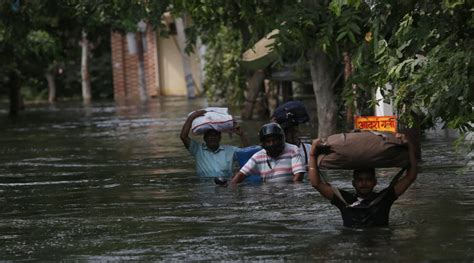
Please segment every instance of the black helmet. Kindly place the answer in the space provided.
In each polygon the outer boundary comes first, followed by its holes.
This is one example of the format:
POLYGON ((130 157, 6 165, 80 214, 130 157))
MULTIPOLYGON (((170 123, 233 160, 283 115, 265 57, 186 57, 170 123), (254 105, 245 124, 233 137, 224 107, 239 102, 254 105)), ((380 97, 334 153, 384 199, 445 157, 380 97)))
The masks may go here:
POLYGON ((285 137, 284 132, 280 125, 276 123, 269 123, 264 125, 263 125, 259 133, 260 141, 262 144, 262 146, 265 150, 269 157, 276 158, 283 152, 285 145, 285 137), (273 144, 267 145, 264 141, 270 136, 277 136, 279 142, 277 144, 273 144))
POLYGON ((259 132, 260 143, 261 142, 263 143, 266 137, 269 136, 281 136, 283 140, 283 142, 285 141, 285 137, 284 132, 280 125, 276 123, 270 123, 263 125, 259 132))

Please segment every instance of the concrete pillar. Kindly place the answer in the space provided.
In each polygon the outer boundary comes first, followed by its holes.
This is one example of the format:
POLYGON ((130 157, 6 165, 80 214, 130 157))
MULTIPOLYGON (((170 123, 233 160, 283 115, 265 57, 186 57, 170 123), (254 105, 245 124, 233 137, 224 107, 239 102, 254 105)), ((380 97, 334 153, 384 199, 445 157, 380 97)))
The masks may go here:
MULTIPOLYGON (((394 114, 393 107, 391 101, 388 103, 383 102, 384 98, 380 90, 380 88, 378 88, 376 92, 376 100, 378 101, 378 105, 376 105, 375 110, 375 115, 378 116, 393 116, 394 114)), ((386 90, 391 90, 392 88, 393 87, 389 84, 386 84, 385 86, 386 90)))
POLYGON ((125 71, 124 50, 123 35, 118 32, 111 31, 111 50, 113 73, 113 77, 114 97, 115 99, 124 98, 126 97, 125 78, 125 71))
POLYGON ((145 72, 147 87, 148 95, 151 97, 155 97, 160 95, 159 82, 160 84, 159 75, 158 44, 157 39, 156 32, 151 29, 153 28, 148 27, 146 34, 145 50, 144 54, 145 60, 145 72))

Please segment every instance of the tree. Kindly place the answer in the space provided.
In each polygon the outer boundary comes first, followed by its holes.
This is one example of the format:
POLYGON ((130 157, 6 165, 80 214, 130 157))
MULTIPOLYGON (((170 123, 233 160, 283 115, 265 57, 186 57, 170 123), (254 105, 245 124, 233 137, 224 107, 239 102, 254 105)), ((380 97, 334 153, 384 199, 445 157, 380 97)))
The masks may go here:
POLYGON ((56 54, 55 48, 57 43, 54 38, 46 31, 42 29, 46 21, 50 22, 50 18, 44 16, 45 5, 40 1, 33 1, 22 4, 18 1, 2 1, 0 4, 0 59, 2 63, 0 70, 0 79, 9 89, 10 110, 9 112, 10 116, 16 116, 22 107, 21 88, 26 79, 27 71, 36 71, 40 67, 44 67, 49 62, 43 62, 44 56, 48 57, 48 59, 56 54), (39 62, 37 65, 33 62, 39 62))
MULTIPOLYGON (((373 106, 377 102, 368 100, 375 89, 389 83, 395 88, 391 91, 384 90, 388 98, 394 99, 402 124, 411 128, 419 118, 425 127, 432 127, 437 119, 444 121, 448 127, 458 128, 462 131, 472 130, 473 114, 472 66, 473 50, 473 7, 466 1, 408 1, 381 0, 377 1, 343 0, 310 0, 301 2, 281 1, 272 4, 278 8, 266 7, 267 2, 250 1, 217 3, 210 1, 186 1, 182 5, 195 19, 197 31, 202 35, 213 36, 222 25, 241 33, 244 50, 263 33, 276 28, 280 30, 276 47, 283 61, 298 57, 309 64, 318 108, 318 134, 322 137, 335 132, 337 117, 341 105, 348 105, 348 110, 364 111, 363 107, 373 106), (340 80, 344 58, 347 66, 353 64, 350 79, 346 73, 345 90, 342 94, 337 84, 340 80)), ((203 38, 209 42, 214 40, 203 38)))
MULTIPOLYGON (((48 83, 49 89, 49 101, 55 101, 55 94, 56 74, 59 68, 73 68, 82 60, 83 70, 77 70, 75 75, 68 72, 61 79, 61 84, 73 82, 74 86, 78 83, 76 79, 78 73, 82 73, 82 93, 84 101, 90 101, 92 94, 90 81, 98 78, 91 75, 89 67, 96 69, 95 63, 90 66, 89 59, 93 55, 92 50, 103 43, 108 43, 110 29, 137 32, 137 23, 144 18, 150 26, 157 28, 161 23, 161 15, 169 5, 169 1, 154 2, 145 0, 125 1, 100 1, 78 0, 56 1, 25 1, 12 0, 0 2, 0 58, 2 62, 0 66, 0 83, 9 88, 9 95, 11 103, 10 114, 16 115, 21 106, 20 89, 34 80, 34 85, 39 86, 48 83), (82 47, 82 59, 78 57, 78 42, 82 47), (38 82, 38 77, 46 79, 42 82, 38 82)), ((42 87, 24 89, 28 91, 34 89, 42 90, 42 87)), ((100 73, 102 79, 106 74, 100 73)), ((103 48, 99 51, 104 52, 103 48)))
MULTIPOLYGON (((268 2, 264 1, 226 1, 222 2, 208 1, 178 1, 180 8, 188 11, 195 22, 195 26, 191 29, 203 36, 203 42, 215 47, 214 43, 220 39, 209 37, 218 35, 218 30, 223 27, 231 28, 240 34, 243 50, 248 48, 265 34, 276 28, 281 32, 276 37, 277 43, 275 47, 279 53, 281 62, 293 62, 298 59, 309 65, 318 107, 318 126, 319 136, 326 136, 336 132, 337 117, 339 108, 338 93, 336 86, 340 78, 341 47, 356 42, 355 38, 361 34, 360 29, 361 13, 367 11, 354 6, 349 6, 341 13, 337 5, 331 2, 314 0, 301 2, 289 1, 268 2)), ((207 74, 208 78, 214 77, 207 74)), ((247 89, 250 94, 252 89, 247 89)))
POLYGON ((403 123, 409 127, 420 125, 426 128, 432 127, 439 121, 444 122, 447 127, 458 129, 463 132, 472 131, 474 118, 473 62, 474 54, 474 42, 472 38, 474 31, 474 25, 473 6, 466 1, 407 1, 399 3, 395 1, 378 1, 373 5, 370 20, 373 26, 368 33, 373 36, 359 51, 360 58, 357 63, 357 71, 352 81, 359 85, 375 87, 384 87, 386 83, 391 83, 394 88, 390 91, 385 89, 386 95, 393 100, 403 123))
MULTIPOLYGON (((139 93, 141 101, 146 101, 148 97, 146 89, 146 80, 145 75, 143 33, 146 32, 147 27, 151 27, 155 30, 161 29, 165 27, 162 21, 162 16, 169 7, 170 1, 166 0, 162 1, 136 0, 131 1, 104 1, 99 7, 99 14, 103 14, 105 24, 108 25, 111 30, 125 32, 135 32, 137 33, 134 39, 136 43, 138 56, 139 93)), ((96 6, 98 1, 91 1, 92 5, 96 6)))
POLYGON ((228 94, 224 97, 234 99, 231 104, 245 104, 242 114, 242 119, 250 119, 255 99, 263 82, 264 75, 262 71, 247 71, 239 65, 240 54, 265 34, 266 14, 278 11, 278 7, 283 1, 264 2, 252 1, 215 1, 209 0, 199 1, 195 0, 189 1, 176 0, 173 6, 173 12, 179 16, 184 14, 192 16, 193 24, 186 29, 189 40, 187 52, 192 51, 198 38, 208 47, 208 53, 221 52, 218 56, 207 62, 214 64, 207 66, 205 89, 208 94, 228 94), (222 85, 222 76, 232 76, 226 82, 227 86, 222 85), (247 99, 242 95, 247 86, 247 99), (217 61, 220 56, 225 61, 217 61))
POLYGON ((64 64, 67 60, 72 59, 75 54, 72 50, 77 47, 70 44, 76 43, 75 32, 77 28, 76 23, 73 19, 71 9, 58 2, 50 1, 30 1, 26 2, 14 1, 2 1, 1 13, 2 21, 0 25, 2 38, 0 55, 6 63, 1 64, 0 75, 10 90, 10 115, 15 116, 21 106, 20 89, 29 82, 40 76, 46 78, 48 86, 49 101, 54 101, 56 97, 56 83, 55 79, 59 66, 64 64))
POLYGON ((64 5, 70 12, 77 22, 77 26, 80 30, 77 37, 81 50, 81 82, 82 98, 85 103, 90 103, 92 97, 89 65, 90 51, 100 39, 102 37, 101 32, 106 31, 104 27, 107 27, 106 20, 106 12, 113 4, 108 3, 109 1, 70 0, 69 0, 63 3, 64 5))

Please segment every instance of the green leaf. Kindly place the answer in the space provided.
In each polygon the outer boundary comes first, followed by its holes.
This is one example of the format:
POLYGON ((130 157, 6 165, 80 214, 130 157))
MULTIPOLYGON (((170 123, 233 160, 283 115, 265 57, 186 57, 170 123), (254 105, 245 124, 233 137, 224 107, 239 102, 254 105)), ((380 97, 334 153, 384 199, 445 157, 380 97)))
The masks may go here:
POLYGON ((344 31, 340 33, 339 33, 336 39, 336 41, 339 41, 345 37, 348 33, 348 31, 344 31))
POLYGON ((355 37, 353 33, 349 31, 348 34, 349 38, 351 41, 351 42, 355 44, 356 42, 356 41, 355 37))
POLYGON ((348 25, 352 31, 353 32, 356 34, 360 35, 361 30, 360 29, 360 28, 357 24, 353 23, 351 23, 348 25))
POLYGON ((341 11, 343 6, 348 2, 344 0, 332 0, 329 4, 329 10, 337 17, 341 15, 341 11))

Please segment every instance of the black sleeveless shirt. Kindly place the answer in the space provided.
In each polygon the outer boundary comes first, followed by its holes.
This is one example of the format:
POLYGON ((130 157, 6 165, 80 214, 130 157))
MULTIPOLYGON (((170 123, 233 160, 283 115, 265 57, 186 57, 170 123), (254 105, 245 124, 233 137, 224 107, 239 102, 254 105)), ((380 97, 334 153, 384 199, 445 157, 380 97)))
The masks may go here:
POLYGON ((344 226, 349 227, 358 227, 381 226, 388 226, 390 209, 393 203, 397 198, 395 193, 393 187, 389 187, 378 193, 372 193, 372 195, 365 199, 358 198, 357 195, 340 189, 339 191, 346 202, 342 200, 335 194, 330 202, 340 209, 344 226))

